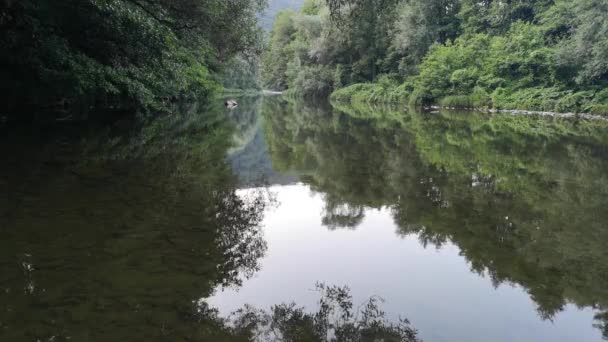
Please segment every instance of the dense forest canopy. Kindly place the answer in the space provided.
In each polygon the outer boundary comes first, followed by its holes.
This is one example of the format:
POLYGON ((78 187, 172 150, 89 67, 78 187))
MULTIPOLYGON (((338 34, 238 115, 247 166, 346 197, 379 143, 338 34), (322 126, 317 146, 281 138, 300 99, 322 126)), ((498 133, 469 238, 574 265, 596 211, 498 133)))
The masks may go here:
POLYGON ((32 109, 41 109, 45 112, 63 112, 81 115, 95 109, 112 110, 166 110, 167 101, 182 98, 204 98, 219 88, 218 75, 226 65, 233 63, 233 57, 250 58, 259 54, 262 48, 262 30, 257 26, 258 14, 265 8, 265 0, 67 0, 63 1, 37 0, 2 0, 0 4, 0 48, 1 106, 0 114, 7 116, 31 115, 32 109))
POLYGON ((179 99, 206 98, 222 88, 286 90, 304 96, 333 96, 337 101, 396 102, 418 105, 439 104, 450 107, 474 107, 608 113, 608 2, 604 0, 514 0, 510 1, 442 0, 240 0, 228 1, 177 0, 67 0, 63 1, 1 0, 0 8, 0 74, 2 78, 0 116, 4 118, 31 118, 39 113, 51 117, 85 117, 91 113, 168 111, 168 103, 179 99), (269 20, 275 20, 264 45, 264 29, 269 30, 269 20), (263 51, 262 72, 257 68, 263 51))
POLYGON ((608 2, 604 0, 542 0, 520 1, 431 0, 307 0, 299 12, 286 11, 279 14, 272 30, 265 56, 263 79, 265 86, 306 96, 328 95, 338 89, 345 88, 333 94, 335 99, 420 104, 439 103, 446 106, 512 108, 554 111, 581 111, 608 114, 608 2))

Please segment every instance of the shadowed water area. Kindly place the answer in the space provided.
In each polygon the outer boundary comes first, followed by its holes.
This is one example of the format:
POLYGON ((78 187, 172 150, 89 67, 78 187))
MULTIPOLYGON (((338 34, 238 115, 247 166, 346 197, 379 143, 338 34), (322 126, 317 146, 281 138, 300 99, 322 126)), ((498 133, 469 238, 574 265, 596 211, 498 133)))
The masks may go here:
POLYGON ((84 125, 71 123, 23 128, 8 126, 0 128, 0 147, 3 155, 0 182, 0 341, 108 341, 117 340, 178 341, 309 341, 334 339, 341 341, 600 341, 608 336, 608 123, 597 121, 452 112, 418 112, 392 108, 361 107, 285 101, 278 98, 247 98, 235 109, 189 105, 176 107, 173 115, 153 119, 84 125))

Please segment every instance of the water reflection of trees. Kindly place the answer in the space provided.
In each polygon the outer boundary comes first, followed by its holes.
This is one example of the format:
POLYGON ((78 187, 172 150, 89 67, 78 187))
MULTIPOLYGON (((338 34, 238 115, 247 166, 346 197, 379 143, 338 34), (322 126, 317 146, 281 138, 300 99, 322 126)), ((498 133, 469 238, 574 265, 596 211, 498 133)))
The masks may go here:
POLYGON ((342 114, 329 112, 321 107, 300 107, 294 108, 285 104, 269 102, 265 104, 265 120, 267 141, 274 167, 282 171, 302 174, 301 179, 310 185, 313 190, 324 194, 326 203, 327 222, 339 223, 331 217, 342 217, 347 226, 362 219, 361 209, 365 207, 379 208, 398 201, 398 193, 391 188, 397 174, 413 175, 414 168, 409 157, 414 151, 407 132, 393 127, 374 127, 369 120, 353 120, 342 114), (343 215, 353 215, 349 220, 343 215))
POLYGON ((353 206, 346 203, 333 203, 327 200, 326 199, 325 206, 323 211, 322 224, 330 229, 334 229, 343 227, 354 228, 358 226, 363 221, 365 208, 361 206, 353 206))
POLYGON ((259 113, 262 100, 262 97, 253 96, 239 99, 239 106, 226 112, 230 122, 233 126, 233 136, 234 146, 229 153, 233 153, 242 149, 254 139, 258 131, 260 124, 260 118, 259 113))
MULTIPOLYGON (((607 156, 608 136, 605 122, 581 122, 500 115, 491 117, 480 114, 400 114, 387 109, 351 108, 329 111, 304 105, 268 104, 266 119, 267 138, 274 165, 284 170, 299 170, 309 175, 305 179, 314 190, 324 194, 328 206, 336 208, 390 207, 401 234, 417 234, 422 243, 440 246, 448 241, 456 243, 475 271, 489 276, 496 285, 505 282, 522 284, 535 301, 541 317, 550 318, 570 302, 602 311, 608 309, 608 255, 605 244, 608 239, 608 212, 604 210, 608 196, 607 156)), ((604 328, 606 314, 597 314, 597 327, 604 328)), ((353 209, 354 218, 363 214, 353 209)), ((352 220, 344 220, 344 225, 349 227, 352 220)), ((336 221, 323 220, 337 226, 336 221)))
MULTIPOLYGON (((225 156, 235 132, 224 119, 227 112, 219 109, 204 112, 195 105, 178 108, 178 114, 143 122, 120 123, 114 127, 93 127, 90 135, 72 134, 68 130, 33 143, 20 132, 4 137, 2 153, 7 159, 0 173, 1 211, 0 265, 3 271, 0 275, 0 340, 107 340, 304 341, 349 340, 416 341, 416 333, 407 321, 392 323, 386 320, 378 299, 373 297, 363 308, 354 307, 348 288, 319 285, 320 299, 317 312, 310 312, 295 304, 278 304, 268 311, 246 306, 229 317, 220 317, 219 312, 196 298, 207 298, 219 286, 236 286, 256 272, 267 247, 258 224, 270 199, 262 189, 236 193, 238 182, 225 156)), ((239 132, 248 132, 246 123, 239 132)))
POLYGON ((273 169, 269 154, 267 150, 265 142, 264 131, 261 126, 262 118, 260 113, 262 97, 248 97, 250 98, 239 99, 239 106, 228 111, 228 120, 234 128, 233 135, 234 146, 228 152, 228 159, 234 173, 238 176, 241 186, 249 188, 263 186, 269 184, 289 184, 297 181, 297 175, 290 175, 277 172, 273 169))
MULTIPOLYGON (((381 307, 383 299, 374 296, 358 307, 354 306, 353 300, 348 287, 330 286, 323 284, 317 284, 316 288, 320 296, 316 311, 309 311, 295 303, 274 305, 270 310, 258 309, 247 305, 234 313, 229 317, 220 317, 217 311, 209 307, 203 302, 199 303, 199 316, 205 320, 214 322, 221 329, 225 340, 231 340, 235 338, 244 341, 291 341, 295 342, 300 341, 348 341, 352 342, 375 341, 398 342, 418 342, 417 331, 413 329, 408 321, 404 319, 394 322, 388 321, 381 307), (226 339, 228 335, 231 339, 226 339)), ((219 338, 219 334, 213 337, 219 338)))
POLYGON ((241 196, 236 193, 237 182, 224 158, 230 142, 230 129, 223 124, 223 112, 204 112, 192 107, 182 113, 141 123, 136 122, 118 127, 94 127, 86 138, 66 132, 51 136, 43 142, 32 143, 19 132, 4 137, 2 153, 6 161, 0 173, 1 202, 11 208, 1 216, 0 263, 3 271, 0 277, 0 340, 12 341, 29 340, 146 340, 150 341, 206 339, 215 325, 210 321, 200 321, 194 299, 210 295, 215 287, 237 285, 257 270, 266 245, 259 227, 267 200, 263 193, 241 196))

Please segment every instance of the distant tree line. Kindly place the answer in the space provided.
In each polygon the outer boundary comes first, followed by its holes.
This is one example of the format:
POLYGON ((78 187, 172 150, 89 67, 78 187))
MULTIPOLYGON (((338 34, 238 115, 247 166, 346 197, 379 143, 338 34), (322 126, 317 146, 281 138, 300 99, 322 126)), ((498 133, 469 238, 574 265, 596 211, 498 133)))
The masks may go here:
POLYGON ((266 51, 263 78, 266 86, 307 96, 327 95, 338 89, 355 84, 334 94, 336 100, 361 100, 367 102, 404 102, 418 105, 436 103, 457 107, 488 107, 564 111, 586 111, 604 114, 608 112, 608 2, 604 0, 525 0, 498 1, 488 0, 307 0, 300 12, 284 11, 277 16, 266 51))

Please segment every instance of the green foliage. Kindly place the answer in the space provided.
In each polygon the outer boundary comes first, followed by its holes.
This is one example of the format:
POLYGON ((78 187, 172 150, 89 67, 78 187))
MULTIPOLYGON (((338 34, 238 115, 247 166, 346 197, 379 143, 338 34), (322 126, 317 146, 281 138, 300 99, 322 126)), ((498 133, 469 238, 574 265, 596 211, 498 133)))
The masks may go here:
POLYGON ((415 77, 416 87, 434 101, 447 95, 470 95, 477 86, 490 93, 499 85, 505 87, 517 89, 548 84, 554 79, 555 72, 549 51, 545 48, 542 34, 539 29, 531 25, 519 22, 513 25, 506 36, 490 36, 481 34, 458 38, 454 43, 434 46, 419 67, 421 73, 415 77))
MULTIPOLYGON (((349 101, 375 103, 408 103, 414 105, 440 104, 451 107, 506 108, 607 114, 607 99, 596 95, 608 85, 608 40, 608 10, 606 2, 594 0, 552 0, 514 1, 434 0, 430 1, 330 0, 328 6, 306 13, 319 13, 321 29, 301 40, 299 34, 290 35, 289 45, 302 51, 287 57, 293 70, 300 70, 306 65, 321 64, 334 70, 333 90, 337 90, 332 97, 335 101, 349 101), (386 84, 382 76, 388 74, 393 84, 386 84)), ((292 87, 297 72, 287 72, 284 78, 286 87, 292 87)), ((300 74, 299 84, 304 84, 302 77, 325 79, 325 73, 300 74)))
POLYGON ((428 51, 432 44, 437 42, 442 44, 457 37, 460 29, 460 22, 457 16, 460 6, 460 1, 456 0, 435 0, 427 1, 415 0, 413 1, 401 2, 397 9, 398 16, 394 24, 394 31, 391 43, 391 47, 402 56, 399 63, 401 73, 408 76, 415 73, 415 67, 422 59, 428 51))
POLYGON ((264 4, 263 0, 212 1, 184 0, 170 2, 158 0, 143 1, 137 0, 4 1, 0 3, 0 49, 0 64, 2 112, 23 118, 37 111, 44 113, 55 112, 76 116, 85 116, 93 110, 148 111, 167 110, 169 99, 205 98, 220 88, 212 75, 236 54, 252 55, 260 50, 260 33, 256 25, 256 14, 264 4))
POLYGON ((387 76, 382 76, 377 83, 368 83, 356 84, 343 88, 337 90, 331 94, 331 99, 335 101, 344 102, 382 103, 399 103, 407 100, 411 93, 406 84, 399 85, 387 76))
POLYGON ((263 57, 263 71, 262 73, 264 86, 274 90, 283 90, 287 89, 287 66, 292 52, 288 45, 295 31, 293 20, 295 13, 291 10, 278 13, 271 32, 270 41, 263 57))
POLYGON ((605 110, 606 100, 602 98, 603 92, 598 92, 590 90, 584 91, 561 90, 557 88, 528 88, 517 91, 509 91, 502 88, 498 88, 491 94, 494 107, 502 109, 520 109, 544 111, 567 112, 589 112, 597 114, 608 114, 605 110))
POLYGON ((608 77, 608 61, 605 56, 608 56, 608 3, 600 0, 580 0, 573 2, 567 2, 562 0, 557 3, 570 3, 570 7, 574 13, 574 18, 571 29, 575 32, 560 45, 557 56, 558 63, 567 67, 573 67, 576 71, 575 81, 580 85, 591 84, 605 84, 608 77))
POLYGON ((443 107, 452 108, 465 108, 469 109, 476 108, 487 108, 492 106, 492 102, 490 97, 485 90, 479 87, 476 87, 471 95, 456 95, 448 96, 444 97, 439 100, 439 104, 443 107))
POLYGON ((294 89, 300 94, 306 97, 321 95, 328 95, 333 87, 334 73, 329 67, 320 65, 315 66, 308 66, 304 67, 298 72, 294 81, 293 82, 294 89))
POLYGON ((314 13, 318 13, 318 3, 313 7, 309 4, 303 8, 302 14, 289 11, 279 13, 271 32, 269 47, 264 57, 263 82, 265 86, 274 90, 285 90, 289 89, 291 94, 308 97, 328 95, 333 88, 335 80, 335 71, 332 67, 316 62, 318 58, 312 53, 312 46, 323 30, 323 20, 320 15, 314 13), (304 13, 313 13, 309 15, 304 13))
POLYGON ((287 9, 290 9, 296 11, 304 6, 303 2, 306 0, 267 0, 268 4, 267 8, 263 12, 263 14, 259 17, 259 21, 260 25, 267 33, 271 31, 274 22, 278 13, 287 9))
POLYGON ((461 108, 474 108, 472 97, 465 95, 454 95, 452 96, 448 96, 441 99, 439 103, 442 107, 461 108))
POLYGON ((224 66, 218 76, 219 82, 224 88, 246 90, 252 91, 261 89, 260 80, 260 60, 256 57, 249 58, 242 56, 236 56, 224 66))
POLYGON ((225 158, 230 142, 230 130, 223 106, 212 111, 194 104, 175 109, 174 115, 149 117, 142 121, 127 117, 113 125, 73 125, 72 134, 37 134, 35 145, 27 138, 29 129, 3 130, 1 147, 5 160, 0 171, 0 189, 5 196, 0 196, 1 224, 15 234, 0 242, 0 262, 4 265, 2 283, 7 288, 24 288, 23 268, 15 259, 26 250, 29 254, 25 257, 36 266, 36 288, 30 293, 23 291, 2 292, 1 302, 13 309, 0 312, 0 321, 12 328, 0 330, 0 339, 10 341, 34 339, 117 341, 128 340, 164 341, 168 338, 180 340, 191 339, 217 341, 224 332, 198 310, 197 299, 211 295, 217 286, 236 286, 256 272, 267 247, 259 225, 269 202, 263 193, 244 196, 238 193, 238 182, 225 158), (35 194, 35 201, 22 205, 26 193, 35 194), (31 311, 32 300, 47 304, 31 311), (4 216, 4 208, 10 208, 14 216, 4 216), (55 323, 50 325, 44 322, 51 315, 55 323), (44 287, 38 287, 38 279, 44 279, 44 287), (42 222, 33 211, 45 216, 42 222), (159 333, 161 325, 167 333, 159 333), (40 171, 45 177, 35 176, 40 171))
POLYGON ((352 19, 338 23, 331 20, 328 7, 323 1, 315 1, 307 2, 299 13, 288 11, 278 15, 271 33, 263 62, 263 82, 265 87, 278 90, 290 89, 292 93, 307 96, 327 95, 336 88, 357 82, 371 81, 390 70, 391 66, 398 62, 396 55, 389 57, 390 35, 394 16, 394 6, 385 8, 376 6, 374 1, 363 1, 355 7, 348 7, 341 10, 352 19), (360 14, 350 16, 354 11, 360 14))
POLYGON ((460 15, 463 21, 463 27, 466 33, 486 33, 494 35, 502 34, 509 30, 511 24, 518 21, 522 21, 528 23, 532 23, 536 21, 538 16, 542 14, 553 2, 552 0, 516 0, 510 1, 486 0, 482 1, 472 0, 463 0, 460 15))
POLYGON ((318 15, 322 7, 322 0, 305 0, 302 6, 301 11, 303 14, 308 15, 318 15))

